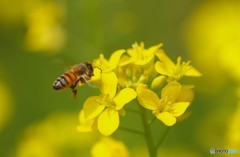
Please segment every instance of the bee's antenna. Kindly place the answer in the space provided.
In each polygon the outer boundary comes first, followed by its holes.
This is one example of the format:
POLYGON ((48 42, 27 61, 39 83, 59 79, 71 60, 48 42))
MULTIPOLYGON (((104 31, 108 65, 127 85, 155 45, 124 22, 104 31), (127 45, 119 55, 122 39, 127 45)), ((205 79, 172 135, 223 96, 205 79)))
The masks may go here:
POLYGON ((102 74, 102 69, 98 67, 93 67, 99 69, 101 72, 102 74))

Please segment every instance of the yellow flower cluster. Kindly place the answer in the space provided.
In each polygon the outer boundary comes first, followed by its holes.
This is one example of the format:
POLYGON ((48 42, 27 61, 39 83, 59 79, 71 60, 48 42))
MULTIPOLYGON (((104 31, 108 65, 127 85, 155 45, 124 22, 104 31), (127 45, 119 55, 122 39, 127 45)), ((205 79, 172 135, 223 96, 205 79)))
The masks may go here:
POLYGON ((93 67, 99 67, 94 69, 94 76, 90 82, 99 87, 101 94, 98 96, 94 96, 90 97, 86 100, 80 113, 80 124, 77 129, 80 131, 88 131, 97 130, 104 135, 111 135, 119 126, 119 115, 125 115, 124 106, 134 99, 137 99, 140 105, 145 108, 152 111, 154 116, 168 126, 171 126, 176 123, 176 118, 183 114, 189 105, 192 97, 192 96, 183 95, 185 87, 178 82, 183 76, 202 76, 195 68, 190 65, 190 61, 183 63, 181 57, 178 57, 176 64, 166 55, 162 48, 162 44, 157 45, 146 49, 143 43, 140 44, 134 43, 131 49, 125 50, 121 49, 116 51, 107 59, 101 54, 98 59, 93 61, 93 67))

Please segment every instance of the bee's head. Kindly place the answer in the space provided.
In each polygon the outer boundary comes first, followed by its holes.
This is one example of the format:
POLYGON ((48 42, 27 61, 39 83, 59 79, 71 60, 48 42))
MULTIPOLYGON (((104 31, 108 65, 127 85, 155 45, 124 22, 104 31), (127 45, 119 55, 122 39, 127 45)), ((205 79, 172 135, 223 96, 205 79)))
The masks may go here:
POLYGON ((93 67, 91 63, 87 62, 85 62, 85 64, 88 70, 88 75, 93 76, 94 76, 94 68, 98 68, 101 72, 102 74, 102 70, 101 69, 97 67, 93 67))
POLYGON ((90 72, 91 73, 93 73, 93 68, 91 63, 87 62, 85 64, 87 68, 90 72))
POLYGON ((85 62, 86 68, 87 66, 87 71, 88 75, 93 76, 93 68, 91 63, 87 62, 85 62))

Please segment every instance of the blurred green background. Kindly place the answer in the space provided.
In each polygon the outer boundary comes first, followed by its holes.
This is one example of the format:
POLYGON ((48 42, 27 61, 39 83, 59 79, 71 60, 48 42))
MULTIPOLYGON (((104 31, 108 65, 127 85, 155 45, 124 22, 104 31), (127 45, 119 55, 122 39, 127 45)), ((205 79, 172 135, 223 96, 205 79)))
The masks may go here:
MULTIPOLYGON (((66 66, 85 61, 91 61, 96 58, 102 53, 108 58, 112 52, 118 49, 128 49, 135 42, 144 42, 146 47, 162 43, 167 54, 175 61, 178 56, 182 56, 185 60, 191 60, 193 65, 204 75, 200 78, 194 78, 189 81, 195 85, 195 98, 188 112, 188 117, 183 121, 173 126, 163 143, 160 150, 161 156, 177 156, 181 154, 191 157, 212 156, 209 152, 209 148, 224 149, 240 149, 240 87, 240 2, 232 1, 172 0, 168 1, 160 0, 139 1, 115 0, 95 0, 91 1, 83 0, 73 0, 69 1, 61 0, 1 0, 0 5, 0 157, 61 157, 90 156, 91 147, 98 139, 98 134, 83 134, 76 131, 78 123, 78 115, 84 100, 95 92, 90 88, 86 86, 79 88, 77 99, 73 99, 70 89, 59 92, 52 90, 52 83, 65 70, 66 66)), ((148 156, 143 137, 119 130, 112 136, 124 142, 131 156, 148 156)), ((123 118, 121 122, 125 126, 139 127, 139 118, 131 113, 123 118)), ((160 136, 164 129, 163 124, 157 123, 153 130, 156 137, 160 136)), ((220 156, 227 156, 230 154, 216 154, 220 156)))

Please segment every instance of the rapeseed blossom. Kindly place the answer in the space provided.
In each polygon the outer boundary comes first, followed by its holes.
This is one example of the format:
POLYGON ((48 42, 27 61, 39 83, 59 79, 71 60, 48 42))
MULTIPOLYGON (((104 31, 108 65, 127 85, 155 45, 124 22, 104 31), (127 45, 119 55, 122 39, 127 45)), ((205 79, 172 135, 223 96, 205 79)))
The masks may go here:
POLYGON ((129 157, 129 154, 127 149, 123 142, 113 139, 109 137, 102 137, 101 140, 94 144, 94 145, 91 151, 92 157, 129 157))
POLYGON ((159 99, 157 94, 143 85, 139 85, 138 89, 137 87, 138 99, 139 103, 145 108, 151 110, 154 115, 167 126, 171 126, 175 124, 176 122, 176 117, 178 117, 182 115, 190 104, 190 102, 178 102, 176 101, 179 96, 181 92, 181 88, 182 88, 180 83, 173 81, 166 85, 162 90, 161 95, 161 99, 159 99))
POLYGON ((64 20, 65 13, 64 8, 64 6, 58 3, 48 1, 46 2, 37 2, 29 3, 29 6, 26 8, 25 13, 26 24, 27 28, 25 36, 25 42, 26 48, 30 50, 32 52, 48 52, 55 53, 59 51, 63 46, 65 42, 66 34, 64 30, 62 25, 64 20))
POLYGON ((156 52, 156 56, 158 57, 159 61, 156 62, 155 67, 157 72, 162 75, 167 76, 168 80, 169 81, 173 81, 181 79, 184 75, 187 76, 197 77, 201 76, 201 72, 200 74, 195 68, 190 65, 190 61, 186 62, 182 62, 182 58, 180 57, 177 58, 177 62, 175 65, 173 62, 165 53, 163 50, 156 52))
POLYGON ((166 125, 171 126, 175 124, 179 116, 183 115, 192 101, 193 97, 192 85, 182 85, 180 81, 184 76, 198 77, 202 75, 197 69, 192 66, 190 61, 184 62, 181 57, 178 57, 176 64, 169 58, 162 48, 162 44, 155 45, 147 49, 144 47, 144 43, 134 43, 132 48, 125 50, 121 49, 114 52, 109 59, 106 59, 103 54, 93 61, 94 75, 89 82, 99 88, 100 94, 97 96, 91 96, 85 101, 79 117, 80 123, 78 127, 78 131, 82 132, 98 130, 101 134, 108 136, 116 131, 120 125, 120 115, 124 116, 128 112, 124 109, 127 105, 131 105, 131 101, 135 99, 138 103, 140 108, 146 110, 150 110, 155 117, 166 125))
POLYGON ((109 135, 111 134, 118 128, 119 124, 119 114, 124 113, 123 107, 126 104, 137 96, 135 91, 133 89, 129 88, 125 88, 119 91, 118 93, 116 92, 117 88, 117 78, 115 74, 116 73, 111 72, 109 73, 103 74, 102 79, 103 79, 102 86, 102 94, 99 96, 93 96, 88 98, 85 102, 83 108, 83 113, 87 121, 88 120, 96 119, 97 123, 97 127, 100 132, 104 135, 109 135))

